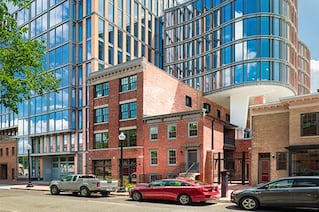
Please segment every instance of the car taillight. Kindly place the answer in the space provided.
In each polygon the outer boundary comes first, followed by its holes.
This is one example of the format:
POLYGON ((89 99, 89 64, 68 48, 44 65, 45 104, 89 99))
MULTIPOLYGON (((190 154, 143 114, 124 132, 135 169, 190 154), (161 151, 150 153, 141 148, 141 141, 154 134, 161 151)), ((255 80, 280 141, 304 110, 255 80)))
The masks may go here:
POLYGON ((100 187, 100 182, 97 182, 96 186, 99 187, 100 187))

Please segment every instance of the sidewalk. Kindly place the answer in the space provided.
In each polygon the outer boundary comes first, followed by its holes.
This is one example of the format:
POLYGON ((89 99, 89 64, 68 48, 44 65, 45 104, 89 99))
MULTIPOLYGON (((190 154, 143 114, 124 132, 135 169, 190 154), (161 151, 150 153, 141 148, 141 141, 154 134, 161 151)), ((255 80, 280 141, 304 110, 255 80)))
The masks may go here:
MULTIPOLYGON (((48 184, 49 186, 49 182, 35 182, 33 183, 33 187, 26 187, 27 183, 28 182, 16 182, 13 184, 7 184, 4 182, 0 181, 0 189, 17 189, 30 190, 47 191, 49 192, 50 190, 48 184)), ((228 187, 227 196, 225 197, 221 197, 221 186, 219 185, 220 194, 218 197, 218 201, 223 202, 229 202, 231 193, 234 190, 239 190, 251 187, 249 184, 241 185, 243 184, 229 184, 228 187)), ((127 192, 111 192, 111 195, 118 195, 125 196, 129 196, 129 193, 127 192)))

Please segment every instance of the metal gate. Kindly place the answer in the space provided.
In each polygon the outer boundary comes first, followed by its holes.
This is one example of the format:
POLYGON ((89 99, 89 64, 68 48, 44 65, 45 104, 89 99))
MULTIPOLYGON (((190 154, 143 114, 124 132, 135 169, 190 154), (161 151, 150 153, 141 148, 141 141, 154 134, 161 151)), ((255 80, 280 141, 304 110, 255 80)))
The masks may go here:
POLYGON ((221 172, 227 171, 229 183, 232 183, 245 184, 249 183, 250 169, 250 161, 249 156, 247 152, 238 152, 226 151, 222 153, 221 152, 215 153, 214 156, 215 166, 217 170, 214 170, 214 173, 216 173, 218 177, 217 181, 219 185, 221 181, 221 172))

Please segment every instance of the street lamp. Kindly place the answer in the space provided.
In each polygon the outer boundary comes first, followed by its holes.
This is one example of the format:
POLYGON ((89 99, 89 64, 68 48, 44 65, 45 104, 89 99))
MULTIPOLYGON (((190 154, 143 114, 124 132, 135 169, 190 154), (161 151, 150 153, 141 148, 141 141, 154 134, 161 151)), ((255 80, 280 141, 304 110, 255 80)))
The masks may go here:
POLYGON ((123 185, 123 142, 126 138, 125 134, 122 131, 118 137, 120 142, 120 186, 118 190, 118 192, 125 192, 125 189, 123 185))
POLYGON ((33 185, 31 181, 31 169, 30 162, 31 162, 30 158, 31 160, 30 155, 31 145, 29 144, 27 144, 27 148, 28 160, 28 185, 27 183, 26 187, 33 187, 33 185))

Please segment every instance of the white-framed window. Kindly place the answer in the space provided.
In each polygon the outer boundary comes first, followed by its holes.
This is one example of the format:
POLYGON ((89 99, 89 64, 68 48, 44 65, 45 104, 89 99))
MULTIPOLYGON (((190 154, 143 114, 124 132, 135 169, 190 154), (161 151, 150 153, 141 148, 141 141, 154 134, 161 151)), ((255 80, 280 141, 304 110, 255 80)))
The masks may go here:
POLYGON ((154 126, 153 126, 151 127, 150 128, 150 140, 153 141, 158 139, 158 127, 154 126))
POLYGON ((198 135, 198 122, 189 122, 188 125, 188 136, 191 137, 197 137, 198 135))
POLYGON ((168 152, 168 164, 169 166, 176 165, 176 149, 169 149, 168 152))
POLYGON ((177 130, 176 125, 177 124, 170 124, 172 125, 168 125, 168 139, 176 139, 177 130))
POLYGON ((150 153, 150 165, 153 166, 157 166, 158 164, 158 150, 151 150, 150 153))

